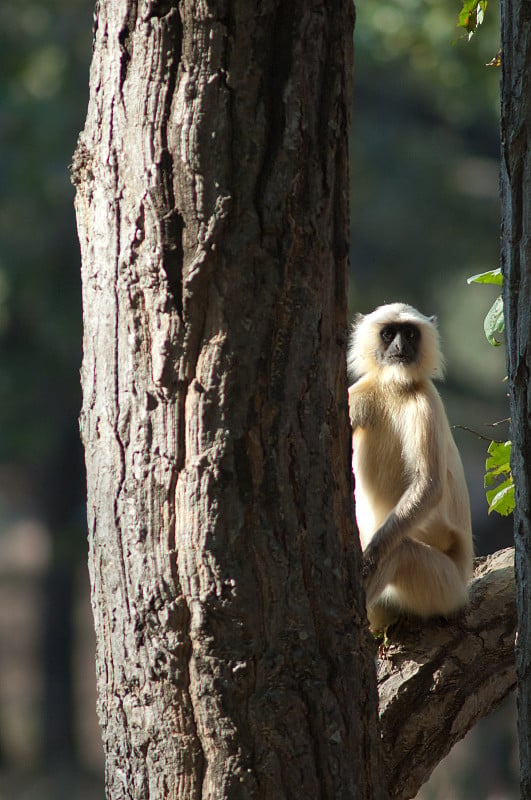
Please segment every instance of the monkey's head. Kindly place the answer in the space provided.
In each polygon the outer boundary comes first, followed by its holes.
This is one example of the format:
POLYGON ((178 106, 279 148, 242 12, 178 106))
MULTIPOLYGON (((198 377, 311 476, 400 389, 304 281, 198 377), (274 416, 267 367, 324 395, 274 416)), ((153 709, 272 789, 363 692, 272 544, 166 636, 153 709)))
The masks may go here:
POLYGON ((358 315, 355 319, 347 355, 348 372, 356 379, 367 373, 378 373, 383 380, 396 381, 403 383, 409 383, 428 378, 442 377, 443 365, 435 317, 426 317, 411 306, 401 303, 394 303, 381 306, 368 315, 358 315))

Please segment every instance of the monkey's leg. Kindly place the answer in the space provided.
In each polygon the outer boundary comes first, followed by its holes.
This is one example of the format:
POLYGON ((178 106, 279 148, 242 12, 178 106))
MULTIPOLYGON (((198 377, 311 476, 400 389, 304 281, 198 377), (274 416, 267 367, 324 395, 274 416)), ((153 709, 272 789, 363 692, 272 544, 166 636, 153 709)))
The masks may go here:
POLYGON ((379 566, 367 585, 367 606, 369 618, 385 615, 395 616, 400 611, 414 614, 424 617, 451 614, 466 604, 467 596, 466 584, 451 558, 435 548, 418 541, 406 539, 379 566))

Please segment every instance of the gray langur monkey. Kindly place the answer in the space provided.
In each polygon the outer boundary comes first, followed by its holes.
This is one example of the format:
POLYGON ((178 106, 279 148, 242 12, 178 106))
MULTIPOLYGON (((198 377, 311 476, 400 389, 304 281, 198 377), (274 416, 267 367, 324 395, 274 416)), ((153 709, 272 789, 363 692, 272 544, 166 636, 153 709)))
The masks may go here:
POLYGON ((432 381, 433 377, 442 377, 443 364, 435 321, 402 302, 381 306, 368 315, 359 315, 355 321, 347 353, 349 371, 356 380, 349 390, 349 406, 353 435, 353 463, 356 517, 364 556, 363 569, 368 617, 372 628, 383 629, 405 612, 425 618, 436 615, 450 615, 464 606, 467 600, 467 584, 472 573, 473 549, 469 499, 461 460, 450 430, 442 400, 432 381))

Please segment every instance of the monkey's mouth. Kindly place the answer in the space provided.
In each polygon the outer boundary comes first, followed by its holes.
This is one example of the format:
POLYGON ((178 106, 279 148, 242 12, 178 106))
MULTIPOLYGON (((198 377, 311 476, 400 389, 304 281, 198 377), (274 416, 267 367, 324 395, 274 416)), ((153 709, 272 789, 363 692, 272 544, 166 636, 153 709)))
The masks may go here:
POLYGON ((409 364, 413 363, 414 359, 413 359, 407 354, 396 353, 389 356, 390 360, 396 362, 400 364, 409 364))

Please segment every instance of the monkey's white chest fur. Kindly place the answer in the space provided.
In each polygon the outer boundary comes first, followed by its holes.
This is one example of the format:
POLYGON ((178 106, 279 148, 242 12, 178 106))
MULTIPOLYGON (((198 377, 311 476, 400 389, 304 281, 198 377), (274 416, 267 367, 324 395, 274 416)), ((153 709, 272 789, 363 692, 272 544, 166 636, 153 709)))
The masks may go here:
POLYGON ((383 422, 377 433, 365 428, 358 428, 354 433, 352 439, 352 468, 355 478, 355 489, 356 517, 362 549, 365 550, 373 535, 384 522, 397 503, 407 487, 405 476, 406 471, 400 447, 393 432, 383 422))
POLYGON ((353 435, 353 452, 352 465, 355 478, 355 500, 356 518, 363 550, 365 550, 375 532, 383 523, 403 494, 410 480, 406 477, 407 469, 403 458, 401 444, 395 433, 382 417, 379 424, 371 428, 357 428, 353 435))

